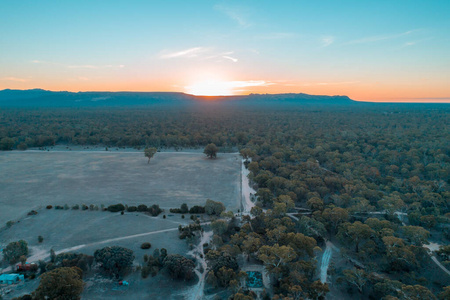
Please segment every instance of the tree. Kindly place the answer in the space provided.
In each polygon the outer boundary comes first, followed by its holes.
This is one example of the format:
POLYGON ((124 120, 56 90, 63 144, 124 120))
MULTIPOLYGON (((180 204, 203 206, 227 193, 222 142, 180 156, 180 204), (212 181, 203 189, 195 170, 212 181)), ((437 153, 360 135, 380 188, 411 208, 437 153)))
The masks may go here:
POLYGON ((259 249, 259 253, 258 258, 263 261, 265 266, 268 271, 276 274, 281 272, 281 267, 290 262, 294 260, 297 256, 293 248, 289 246, 280 246, 276 244, 272 246, 263 246, 259 249))
POLYGON ((224 220, 216 220, 211 222, 211 227, 214 233, 215 234, 219 235, 219 236, 223 234, 227 231, 228 227, 228 223, 224 220))
POLYGON ((423 286, 419 285, 403 285, 401 289, 401 291, 399 291, 400 299, 403 300, 435 300, 437 299, 430 290, 423 286))
POLYGON ((354 269, 350 270, 344 270, 343 273, 345 279, 349 284, 353 285, 358 288, 359 293, 363 293, 363 288, 367 281, 367 275, 365 271, 360 269, 354 269))
POLYGON ((359 251, 359 246, 360 242, 369 238, 375 233, 369 226, 358 221, 357 221, 353 223, 345 223, 341 225, 338 234, 338 236, 341 240, 346 241, 351 245, 354 244, 355 246, 355 252, 358 253, 359 251))
POLYGON ((39 285, 35 292, 33 293, 34 299, 54 299, 58 300, 75 299, 81 299, 80 295, 83 290, 83 282, 81 278, 82 273, 81 269, 74 267, 61 267, 45 273, 41 276, 41 278, 39 285))
POLYGON ((194 272, 195 266, 194 262, 190 259, 184 257, 178 254, 170 255, 166 257, 164 261, 164 266, 168 269, 170 276, 174 279, 180 279, 189 280, 193 278, 195 274, 194 272))
POLYGON ((127 270, 131 267, 134 259, 133 251, 124 247, 116 246, 106 247, 95 251, 94 254, 95 260, 101 264, 103 269, 112 274, 116 276, 121 276, 125 274, 127 270))
POLYGON ((15 143, 13 139, 8 137, 5 137, 0 140, 0 150, 12 150, 13 147, 15 143))
POLYGON ((439 299, 439 300, 443 300, 450 299, 450 286, 445 286, 447 287, 444 287, 442 292, 438 295, 439 299))
POLYGON ((5 248, 3 251, 3 259, 8 262, 12 264, 16 263, 20 258, 22 256, 27 256, 29 251, 27 242, 23 240, 19 240, 19 241, 9 243, 5 248))
POLYGON ((185 214, 189 212, 189 209, 187 204, 185 203, 183 203, 180 208, 180 213, 185 214))
POLYGON ((150 163, 150 159, 157 153, 157 149, 153 147, 149 148, 145 148, 144 153, 145 157, 149 158, 148 159, 148 163, 150 163))
POLYGON ((207 157, 213 159, 211 158, 216 158, 218 150, 219 150, 217 146, 213 143, 211 143, 206 146, 203 153, 207 155, 207 157))
POLYGON ((402 229, 403 233, 405 237, 410 243, 414 245, 421 246, 428 243, 428 239, 430 234, 430 232, 419 226, 403 226, 402 229))
POLYGON ((221 213, 226 209, 224 204, 220 202, 216 201, 218 202, 208 199, 207 200, 205 206, 205 210, 206 214, 220 216, 221 213))

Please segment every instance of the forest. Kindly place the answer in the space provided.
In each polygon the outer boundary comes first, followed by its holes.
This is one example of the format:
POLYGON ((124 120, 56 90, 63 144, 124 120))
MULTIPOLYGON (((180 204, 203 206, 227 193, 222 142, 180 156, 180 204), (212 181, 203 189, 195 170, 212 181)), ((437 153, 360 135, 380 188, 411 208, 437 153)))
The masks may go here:
POLYGON ((235 287, 240 275, 233 256, 241 253, 249 260, 262 263, 270 275, 274 293, 271 299, 322 299, 330 292, 345 298, 378 299, 450 299, 450 276, 435 266, 425 245, 431 242, 441 245, 434 255, 445 268, 450 267, 450 216, 450 118, 448 105, 406 105, 382 104, 366 106, 291 106, 240 107, 207 104, 202 107, 166 108, 151 107, 93 108, 7 108, 0 110, 0 150, 44 149, 56 145, 73 145, 115 147, 171 149, 202 148, 213 142, 221 152, 240 152, 250 173, 249 177, 256 191, 257 201, 250 217, 245 217, 239 225, 235 219, 212 222, 214 249, 206 253, 210 270, 206 282, 214 289, 231 289, 235 292, 230 299, 253 299, 252 293, 235 287), (318 280, 316 254, 330 242, 340 249, 340 263, 331 266, 328 271, 333 282, 323 283, 318 280))

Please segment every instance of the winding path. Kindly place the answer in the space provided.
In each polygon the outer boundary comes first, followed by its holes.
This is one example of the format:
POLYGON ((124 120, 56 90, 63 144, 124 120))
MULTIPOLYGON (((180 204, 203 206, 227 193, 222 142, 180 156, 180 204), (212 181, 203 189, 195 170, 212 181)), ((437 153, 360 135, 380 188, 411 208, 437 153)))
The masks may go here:
POLYGON ((208 232, 203 232, 200 240, 198 245, 191 251, 187 253, 197 259, 197 264, 195 272, 199 279, 198 283, 193 287, 189 294, 189 300, 199 300, 203 298, 203 294, 205 283, 205 279, 208 272, 206 259, 204 253, 204 249, 203 245, 206 243, 210 243, 211 238, 214 232, 210 231, 208 232))
MULTIPOLYGON (((55 254, 59 254, 65 252, 69 252, 78 250, 86 247, 91 246, 99 245, 112 242, 123 240, 139 237, 155 234, 173 231, 177 231, 179 227, 174 227, 176 228, 172 228, 161 230, 153 231, 137 234, 120 237, 109 239, 104 240, 87 244, 82 244, 75 246, 55 251, 55 254)), ((36 262, 40 260, 44 260, 50 256, 49 253, 50 250, 42 250, 29 257, 26 261, 32 262, 36 262)), ((12 271, 11 267, 7 267, 7 268, 0 270, 0 274, 12 271)), ((204 224, 208 224, 211 222, 203 223, 204 224)))

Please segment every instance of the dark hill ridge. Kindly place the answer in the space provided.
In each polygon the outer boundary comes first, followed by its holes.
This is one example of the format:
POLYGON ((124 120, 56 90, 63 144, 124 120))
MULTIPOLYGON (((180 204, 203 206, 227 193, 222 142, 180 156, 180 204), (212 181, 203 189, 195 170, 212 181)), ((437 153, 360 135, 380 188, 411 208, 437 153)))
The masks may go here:
POLYGON ((329 96, 301 94, 253 94, 242 96, 196 96, 183 93, 169 92, 73 92, 62 91, 56 92, 41 89, 21 90, 15 90, 5 89, 0 92, 0 106, 7 107, 80 107, 131 106, 149 106, 156 105, 160 106, 175 105, 195 105, 206 102, 213 104, 238 105, 297 105, 306 104, 348 105, 358 103, 345 96, 329 96))

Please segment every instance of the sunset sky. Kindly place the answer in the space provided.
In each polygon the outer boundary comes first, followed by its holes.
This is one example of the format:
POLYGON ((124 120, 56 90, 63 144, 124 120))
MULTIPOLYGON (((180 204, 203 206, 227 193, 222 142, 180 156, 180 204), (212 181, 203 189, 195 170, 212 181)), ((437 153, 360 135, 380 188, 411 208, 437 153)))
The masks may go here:
POLYGON ((299 1, 242 1, 133 1, 42 1, 2 0, 0 4, 0 89, 19 89, 40 88, 52 90, 85 91, 174 91, 198 94, 300 93, 335 95, 346 95, 355 100, 386 101, 419 101, 450 102, 450 0, 420 1, 299 1))

